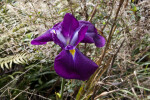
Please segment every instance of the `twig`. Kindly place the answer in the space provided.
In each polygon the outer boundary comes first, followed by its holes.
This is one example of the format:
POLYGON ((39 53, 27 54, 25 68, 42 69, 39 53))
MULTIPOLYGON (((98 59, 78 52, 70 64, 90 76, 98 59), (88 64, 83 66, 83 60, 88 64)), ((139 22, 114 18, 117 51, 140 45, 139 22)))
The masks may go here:
POLYGON ((88 20, 88 16, 86 4, 86 0, 82 0, 83 6, 84 4, 84 10, 83 8, 84 12, 83 10, 84 14, 84 15, 86 19, 86 22, 88 20))
POLYGON ((84 53, 86 56, 87 50, 87 43, 85 43, 84 46, 84 53))
MULTIPOLYGON (((108 67, 109 65, 110 67, 110 63, 112 59, 112 58, 111 56, 107 63, 103 68, 99 67, 98 70, 97 69, 93 75, 92 75, 88 81, 86 86, 89 86, 85 88, 87 88, 87 93, 86 94, 90 93, 88 94, 91 95, 90 90, 93 89, 94 85, 98 80, 104 73, 107 69, 108 67)), ((114 21, 114 22, 110 31, 107 43, 106 44, 105 48, 102 55, 96 63, 98 64, 96 65, 101 65, 103 58, 104 57, 107 50, 109 46, 109 44, 111 40, 112 35, 114 31, 114 29, 118 15, 121 7, 124 1, 125 0, 120 0, 119 7, 118 7, 114 21)))
MULTIPOLYGON (((104 65, 104 67, 99 70, 98 70, 92 75, 97 74, 95 76, 92 77, 91 76, 89 81, 92 81, 90 83, 88 82, 90 84, 87 84, 88 88, 87 86, 88 90, 86 91, 88 95, 88 93, 91 95, 96 95, 94 93, 90 93, 90 90, 93 90, 95 86, 95 85, 97 82, 97 80, 98 79, 100 79, 100 78, 106 71, 108 67, 109 65, 110 67, 110 63, 112 59, 112 57, 110 57, 106 65, 104 65), (98 74, 98 76, 97 79, 94 79, 96 78, 94 77, 97 76, 98 74), (96 72, 99 71, 99 73, 96 72), (95 82, 94 80, 95 80, 96 80, 95 82), (89 86, 90 86, 90 87, 89 88, 89 86)), ((87 97, 86 96, 86 98, 87 98, 87 97)))
MULTIPOLYGON (((114 29, 118 15, 121 7, 124 1, 125 0, 120 0, 119 6, 117 10, 117 11, 114 22, 110 31, 109 35, 108 40, 105 47, 103 52, 102 55, 97 62, 98 65, 101 65, 101 63, 105 55, 111 41, 112 36, 114 31, 114 29)), ((95 78, 94 79, 99 76, 96 76, 99 74, 95 75, 95 78)), ((99 73, 101 71, 99 70, 97 73, 99 73)), ((99 66, 99 68, 100 68, 100 67, 99 66)))
POLYGON ((119 53, 120 49, 123 45, 124 41, 125 43, 125 38, 120 45, 116 52, 113 56, 110 66, 108 69, 107 74, 111 71, 110 70, 112 67, 114 63, 115 59, 116 58, 118 53, 119 53))
POLYGON ((22 91, 19 93, 13 98, 10 100, 14 100, 25 91, 29 89, 29 87, 28 87, 23 91, 22 91))
MULTIPOLYGON (((96 9, 98 5, 96 5, 93 10, 91 16, 88 21, 91 22, 92 20, 92 19, 96 13, 96 9)), ((86 51, 87 45, 87 43, 85 43, 84 48, 84 53, 86 56, 87 49, 86 51)), ((86 16, 86 21, 88 18, 87 17, 89 16, 86 16)), ((87 9, 86 12, 87 14, 87 9)))
POLYGON ((120 0, 119 6, 117 10, 115 18, 113 24, 111 28, 107 42, 103 52, 102 55, 97 62, 98 65, 101 65, 101 61, 102 61, 105 55, 111 41, 111 40, 113 33, 116 22, 120 9, 124 1, 125 0, 120 0))
POLYGON ((1 98, 3 94, 7 91, 8 91, 8 88, 6 88, 2 93, 0 96, 1 98))
POLYGON ((74 14, 72 7, 72 2, 69 0, 67 0, 67 1, 69 5, 68 5, 72 14, 73 16, 74 14))
POLYGON ((41 95, 36 95, 38 94, 31 93, 25 90, 21 90, 13 88, 11 88, 9 89, 21 91, 23 94, 23 92, 29 94, 37 96, 46 100, 52 100, 41 95))
POLYGON ((130 86, 132 91, 136 98, 138 98, 137 94, 136 93, 134 88, 130 79, 128 79, 128 82, 130 86))
POLYGON ((114 7, 114 1, 116 0, 111 1, 113 2, 112 5, 112 7, 110 8, 112 8, 110 13, 108 17, 108 21, 107 19, 106 23, 101 30, 103 31, 107 25, 110 19, 110 17, 112 14, 114 7))
POLYGON ((138 61, 136 60, 140 59, 141 56, 145 54, 149 49, 150 51, 150 46, 147 46, 144 50, 140 52, 141 53, 134 58, 137 58, 133 61, 138 61))
POLYGON ((115 90, 113 90, 108 92, 104 92, 94 98, 94 100, 95 100, 103 96, 105 96, 111 93, 116 92, 121 90, 119 89, 115 90))
POLYGON ((96 13, 96 9, 98 5, 96 5, 93 10, 91 16, 88 21, 91 22, 92 20, 92 19, 96 13))

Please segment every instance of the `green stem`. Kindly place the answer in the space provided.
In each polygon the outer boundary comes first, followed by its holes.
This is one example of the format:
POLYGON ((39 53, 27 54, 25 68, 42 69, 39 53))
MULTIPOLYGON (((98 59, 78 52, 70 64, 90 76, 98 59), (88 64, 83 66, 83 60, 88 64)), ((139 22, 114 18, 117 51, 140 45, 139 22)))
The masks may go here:
POLYGON ((62 78, 61 89, 61 93, 60 91, 61 97, 60 95, 60 100, 63 100, 63 94, 64 90, 65 80, 66 79, 62 78))

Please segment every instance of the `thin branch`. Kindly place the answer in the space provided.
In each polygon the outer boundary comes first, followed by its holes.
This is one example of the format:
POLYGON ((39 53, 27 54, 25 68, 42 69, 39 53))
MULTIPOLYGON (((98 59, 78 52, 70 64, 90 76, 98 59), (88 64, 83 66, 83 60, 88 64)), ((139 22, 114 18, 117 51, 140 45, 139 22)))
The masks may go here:
POLYGON ((96 100, 101 97, 104 96, 109 95, 111 93, 116 92, 121 90, 119 89, 115 90, 113 90, 108 92, 104 92, 94 98, 94 100, 96 100))
POLYGON ((27 88, 19 93, 13 98, 10 100, 14 100, 25 91, 29 89, 29 87, 27 87, 27 88))
POLYGON ((93 10, 91 15, 88 21, 91 22, 92 20, 92 19, 96 13, 96 9, 98 5, 96 5, 93 10))
POLYGON ((22 94, 23 92, 28 94, 37 96, 46 100, 51 100, 51 99, 44 97, 44 96, 32 93, 25 90, 21 90, 13 88, 9 88, 9 89, 21 91, 22 94))
POLYGON ((123 45, 124 41, 125 43, 125 38, 120 45, 116 52, 113 56, 110 66, 108 69, 107 74, 111 71, 110 70, 112 67, 114 63, 115 59, 116 58, 118 53, 119 53, 120 49, 123 45))
POLYGON ((107 42, 103 52, 102 55, 97 62, 98 65, 101 65, 101 61, 102 61, 105 55, 111 41, 112 36, 114 31, 115 31, 114 28, 115 27, 117 18, 121 7, 124 1, 125 0, 120 0, 119 6, 117 10, 115 18, 113 24, 111 28, 107 42))

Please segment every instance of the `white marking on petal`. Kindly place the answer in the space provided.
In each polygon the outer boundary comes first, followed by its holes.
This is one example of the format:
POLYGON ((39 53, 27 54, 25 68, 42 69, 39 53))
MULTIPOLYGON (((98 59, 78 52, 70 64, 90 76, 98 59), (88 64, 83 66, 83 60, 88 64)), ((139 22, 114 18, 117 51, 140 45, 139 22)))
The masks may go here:
POLYGON ((79 30, 79 27, 75 32, 70 42, 70 45, 75 45, 76 41, 77 41, 79 32, 84 25, 82 25, 79 30))
POLYGON ((78 32, 80 31, 76 31, 73 36, 70 42, 70 45, 74 45, 76 42, 78 38, 78 32))

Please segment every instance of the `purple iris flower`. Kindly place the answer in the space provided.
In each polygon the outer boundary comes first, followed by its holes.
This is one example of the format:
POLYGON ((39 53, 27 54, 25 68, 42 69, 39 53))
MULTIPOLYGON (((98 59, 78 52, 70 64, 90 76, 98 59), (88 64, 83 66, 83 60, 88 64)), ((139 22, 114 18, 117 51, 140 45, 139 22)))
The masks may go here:
POLYGON ((62 77, 68 79, 72 79, 87 80, 95 71, 98 67, 98 65, 88 58, 81 53, 76 47, 80 42, 83 43, 96 43, 94 44, 98 47, 102 47, 105 45, 105 41, 104 37, 103 37, 97 33, 97 31, 93 24, 89 23, 91 22, 83 21, 78 21, 74 16, 69 13, 67 13, 64 17, 63 21, 53 26, 54 27, 50 29, 40 36, 31 41, 31 44, 34 45, 41 45, 45 44, 49 41, 53 41, 57 44, 62 48, 62 50, 57 56, 55 59, 54 64, 54 68, 57 74, 62 77))

